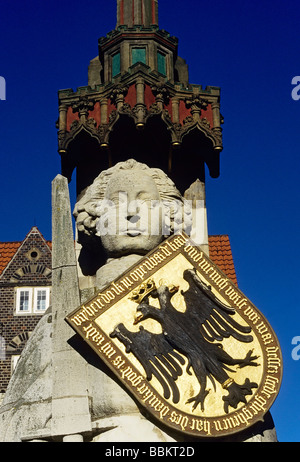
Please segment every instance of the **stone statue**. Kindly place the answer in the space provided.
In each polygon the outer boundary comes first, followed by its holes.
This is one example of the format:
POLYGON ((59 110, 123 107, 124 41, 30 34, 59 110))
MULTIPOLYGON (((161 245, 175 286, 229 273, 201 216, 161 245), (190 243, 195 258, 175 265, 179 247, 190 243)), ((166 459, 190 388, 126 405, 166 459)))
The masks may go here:
MULTIPOLYGON (((50 309, 43 317, 26 345, 11 381, 0 411, 0 441, 67 441, 72 440, 102 442, 152 442, 199 441, 166 428, 155 422, 119 383, 100 359, 65 323, 64 316, 76 308, 72 303, 78 303, 76 296, 72 299, 69 294, 77 284, 75 272, 63 274, 70 268, 64 267, 65 237, 55 225, 53 239, 61 239, 61 247, 54 248, 53 308, 53 318, 50 309), (84 418, 81 429, 81 417, 77 407, 72 407, 68 394, 77 396, 76 386, 71 393, 72 383, 78 381, 82 386, 82 403, 88 403, 87 411, 82 405, 84 418), (66 435, 62 434, 61 428, 66 428, 66 435), (60 317, 61 326, 56 322, 60 317), (57 385, 59 380, 66 383, 57 385), (77 361, 78 367, 71 365, 77 361), (86 423, 87 416, 91 423, 86 423), (60 284, 60 292, 56 287, 60 284), (60 372, 63 363, 64 370, 60 372)), ((174 184, 163 171, 146 166, 131 159, 120 163, 101 173, 83 193, 77 202, 74 211, 79 241, 81 246, 78 258, 79 289, 80 303, 115 279, 161 242, 166 235, 182 230, 191 233, 191 210, 184 206, 184 200, 174 184)), ((271 417, 267 414, 265 422, 252 426, 249 430, 224 439, 228 441, 268 441, 277 440, 271 417)), ((53 205, 53 214, 60 214, 60 223, 65 223, 67 212, 62 205, 53 205)), ((68 252, 72 254, 74 241, 72 233, 68 232, 69 245, 68 252)), ((57 180, 62 182, 63 176, 57 180)))
MULTIPOLYGON (((163 237, 162 231, 173 233, 176 220, 183 222, 173 204, 183 204, 183 198, 171 180, 160 169, 152 169, 133 160, 128 160, 102 172, 77 202, 74 210, 79 240, 82 245, 82 253, 90 256, 83 258, 84 271, 91 275, 95 266, 95 257, 108 258, 107 262, 98 268, 92 280, 98 290, 109 283, 162 241, 163 237), (100 225, 103 208, 109 206, 107 215, 117 220, 116 229, 108 229, 106 233, 101 232, 100 225), (150 205, 157 210, 149 216, 150 205)), ((53 369, 53 361, 51 355, 53 351, 53 321, 50 308, 40 322, 24 350, 12 379, 0 412, 0 434, 3 441, 40 440, 53 440, 51 433, 51 411, 53 369), (26 405, 22 398, 26 396, 26 405)), ((88 395, 92 404, 90 410, 93 426, 89 440, 96 441, 172 441, 176 440, 142 415, 143 411, 112 377, 111 373, 102 362, 81 340, 72 335, 68 341, 84 360, 87 367, 87 379, 88 395), (135 433, 138 426, 139 434, 135 433)), ((90 277, 82 275, 81 303, 90 293, 91 286, 86 290, 85 278, 90 277)), ((189 211, 178 211, 186 214, 186 230, 190 225, 189 211)), ((77 305, 67 307, 70 313, 77 305)))

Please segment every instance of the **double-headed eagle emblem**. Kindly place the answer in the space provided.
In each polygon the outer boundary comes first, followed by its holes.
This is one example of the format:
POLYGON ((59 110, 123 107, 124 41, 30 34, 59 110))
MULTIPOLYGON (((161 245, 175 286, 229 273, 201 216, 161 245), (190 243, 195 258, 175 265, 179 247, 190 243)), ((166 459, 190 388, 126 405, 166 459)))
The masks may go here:
POLYGON ((225 351, 222 340, 232 337, 241 343, 249 343, 253 341, 250 326, 239 324, 233 317, 235 309, 225 305, 213 294, 212 290, 201 281, 194 269, 186 269, 183 273, 183 278, 189 285, 188 289, 180 292, 186 307, 184 311, 178 311, 172 302, 173 296, 180 291, 180 287, 163 284, 157 287, 153 280, 149 280, 131 294, 131 299, 138 304, 134 324, 139 324, 144 320, 150 318, 157 321, 161 325, 162 333, 157 334, 151 332, 140 325, 138 332, 133 332, 127 329, 123 323, 119 323, 110 334, 110 338, 117 338, 126 347, 126 353, 132 353, 143 367, 148 381, 155 377, 161 385, 165 399, 171 399, 174 404, 178 403, 180 399, 180 391, 177 385, 177 380, 183 373, 185 368, 188 375, 194 374, 199 384, 199 392, 188 399, 187 403, 191 403, 194 411, 199 405, 203 412, 205 408, 205 399, 209 392, 206 388, 208 378, 216 391, 216 380, 228 393, 222 397, 224 404, 224 412, 229 413, 229 407, 236 409, 240 402, 246 403, 246 395, 252 395, 252 389, 257 388, 258 384, 246 378, 243 384, 238 384, 229 376, 227 372, 235 372, 234 366, 241 368, 248 366, 256 367, 258 356, 253 355, 253 350, 249 350, 244 358, 234 358, 225 351), (159 308, 150 303, 150 297, 159 301, 159 308))
POLYGON ((218 437, 242 431, 262 419, 273 403, 279 391, 282 377, 282 357, 279 343, 271 326, 263 315, 201 249, 192 244, 188 237, 183 234, 172 236, 83 304, 67 316, 66 320, 106 364, 121 383, 144 408, 164 425, 177 431, 197 437, 218 437))

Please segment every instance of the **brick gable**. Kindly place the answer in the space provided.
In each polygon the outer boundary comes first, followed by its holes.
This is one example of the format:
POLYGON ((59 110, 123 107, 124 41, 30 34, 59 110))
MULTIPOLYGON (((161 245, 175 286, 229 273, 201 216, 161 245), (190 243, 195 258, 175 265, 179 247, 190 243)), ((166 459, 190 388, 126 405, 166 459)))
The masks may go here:
MULTIPOLYGON (((17 249, 8 263, 4 262, 6 265, 0 276, 0 287, 2 284, 25 285, 49 285, 49 278, 51 275, 51 251, 49 246, 37 228, 33 227, 27 235, 23 242, 17 247, 17 245, 13 246, 6 245, 6 249, 11 248, 11 254, 15 246, 17 249)), ((8 251, 6 254, 8 259, 8 251)))
POLYGON ((20 355, 27 340, 43 314, 27 314, 17 315, 15 310, 16 304, 16 291, 17 287, 51 287, 51 268, 52 264, 51 247, 36 227, 33 227, 22 242, 4 243, 0 243, 0 335, 4 340, 5 350, 5 354, 0 352, 2 356, 0 363, 0 393, 5 391, 11 376, 11 359, 12 355, 20 355))

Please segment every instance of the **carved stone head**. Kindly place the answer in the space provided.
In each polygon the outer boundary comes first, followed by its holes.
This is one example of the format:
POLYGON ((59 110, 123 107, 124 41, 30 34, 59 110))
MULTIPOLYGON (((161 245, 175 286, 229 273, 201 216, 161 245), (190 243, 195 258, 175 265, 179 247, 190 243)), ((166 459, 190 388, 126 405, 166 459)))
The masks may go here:
POLYGON ((168 176, 161 169, 151 168, 146 165, 130 159, 102 172, 86 190, 75 206, 74 212, 80 242, 86 242, 89 237, 94 240, 98 238, 109 257, 119 257, 133 253, 143 255, 158 245, 164 237, 173 233, 175 221, 184 221, 185 229, 190 226, 190 210, 184 209, 182 196, 168 176))

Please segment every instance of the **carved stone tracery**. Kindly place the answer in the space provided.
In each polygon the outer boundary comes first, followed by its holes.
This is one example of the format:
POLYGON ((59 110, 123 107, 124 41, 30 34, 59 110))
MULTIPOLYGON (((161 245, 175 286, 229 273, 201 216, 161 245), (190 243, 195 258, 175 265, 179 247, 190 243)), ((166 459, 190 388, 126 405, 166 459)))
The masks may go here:
POLYGON ((82 122, 85 122, 88 117, 89 113, 89 111, 93 111, 95 104, 95 100, 91 100, 86 96, 81 96, 78 101, 73 102, 71 105, 73 112, 74 113, 78 112, 79 118, 82 122))

